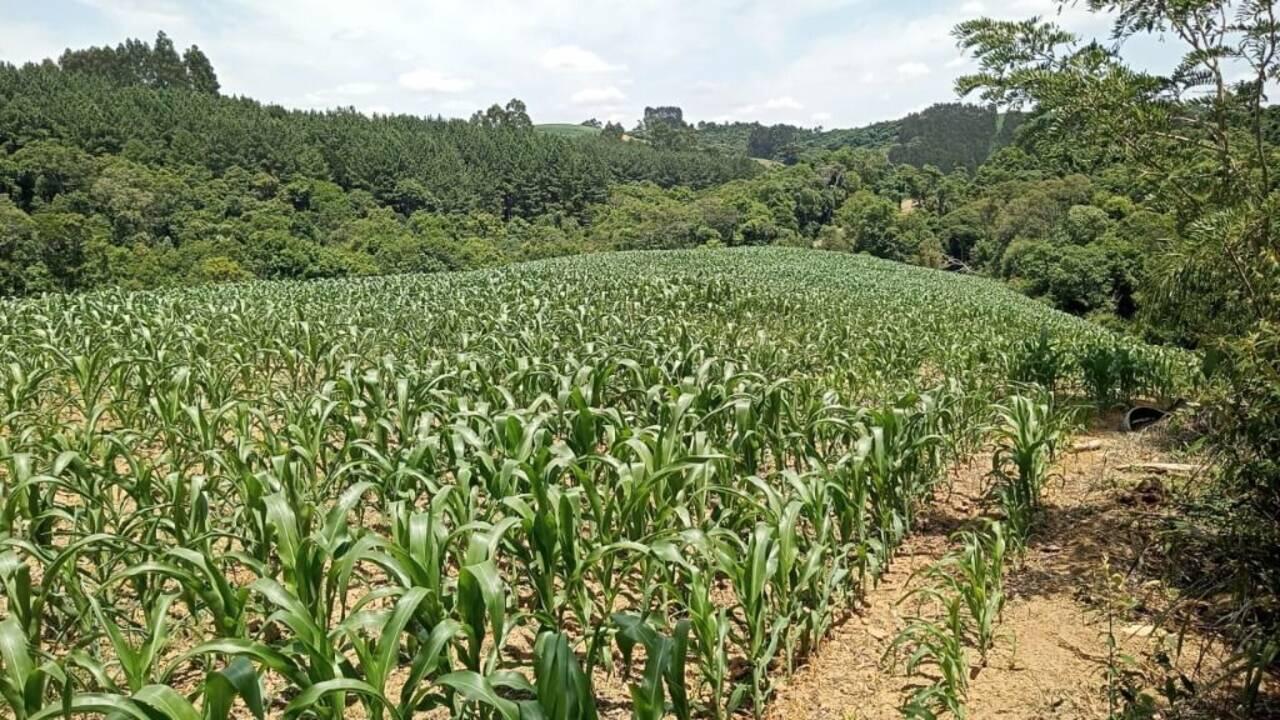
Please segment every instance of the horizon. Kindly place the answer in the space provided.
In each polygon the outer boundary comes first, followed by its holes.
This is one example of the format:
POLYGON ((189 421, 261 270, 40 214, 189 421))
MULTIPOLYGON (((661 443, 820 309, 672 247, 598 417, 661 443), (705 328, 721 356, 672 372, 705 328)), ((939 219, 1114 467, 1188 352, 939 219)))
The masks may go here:
MULTIPOLYGON (((974 67, 950 38, 951 27, 968 18, 1049 16, 1086 39, 1108 35, 1108 20, 1071 7, 1058 14, 1056 1, 968 2, 956 7, 934 0, 909 3, 906 10, 881 0, 806 0, 782 11, 761 0, 723 0, 694 10, 666 0, 618 9, 595 3, 578 8, 560 0, 539 0, 530 7, 491 1, 489 13, 454 1, 433 3, 429 18, 405 0, 381 0, 359 9, 331 0, 320 11, 307 11, 298 0, 258 8, 244 0, 220 0, 194 3, 175 0, 58 0, 38 7, 1 0, 0 9, 9 20, 0 30, 0 60, 19 65, 59 56, 66 49, 118 44, 129 37, 151 42, 162 29, 180 49, 196 44, 210 57, 226 93, 296 110, 354 109, 366 113, 465 118, 475 111, 519 97, 537 124, 578 124, 592 118, 633 128, 647 106, 680 105, 688 122, 788 124, 804 127, 853 128, 896 119, 936 104, 961 101, 952 88, 955 79, 974 67), (713 42, 724 37, 742 38, 735 42, 713 42)), ((1144 68, 1171 65, 1175 57, 1157 41, 1129 48, 1144 68)))

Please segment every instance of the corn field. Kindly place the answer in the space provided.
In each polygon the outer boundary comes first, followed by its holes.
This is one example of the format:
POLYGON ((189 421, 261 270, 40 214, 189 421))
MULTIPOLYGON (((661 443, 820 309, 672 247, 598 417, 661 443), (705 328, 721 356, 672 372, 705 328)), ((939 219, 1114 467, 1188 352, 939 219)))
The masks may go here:
POLYGON ((221 720, 228 717, 386 718, 718 718, 763 712, 776 684, 816 648, 886 567, 950 465, 974 452, 1041 329, 1068 358, 1119 339, 990 283, 857 257, 777 249, 574 257, 484 272, 306 283, 262 283, 155 293, 104 293, 0 303, 0 701, 17 720, 87 713, 136 720, 221 720))

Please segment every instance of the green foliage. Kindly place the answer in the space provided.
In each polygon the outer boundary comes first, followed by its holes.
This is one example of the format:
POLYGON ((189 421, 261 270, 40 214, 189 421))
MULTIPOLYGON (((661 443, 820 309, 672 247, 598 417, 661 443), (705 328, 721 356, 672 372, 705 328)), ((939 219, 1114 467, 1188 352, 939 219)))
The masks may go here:
POLYGON ((978 649, 984 667, 1000 633, 997 628, 1006 600, 1004 589, 1004 566, 1006 547, 1004 526, 998 522, 990 521, 980 531, 963 531, 956 536, 962 546, 960 550, 949 554, 926 570, 922 576, 931 583, 916 589, 902 600, 917 599, 923 604, 933 601, 945 606, 957 600, 961 611, 959 618, 952 619, 951 631, 959 636, 960 640, 978 649))
POLYGON ((197 46, 191 46, 180 57, 168 36, 162 30, 151 45, 139 40, 130 39, 112 48, 107 46, 65 51, 58 60, 58 65, 63 71, 91 75, 124 86, 183 89, 217 96, 220 86, 211 63, 197 46))
POLYGON ((366 117, 352 111, 292 112, 242 99, 217 97, 212 67, 195 47, 186 54, 188 83, 151 81, 177 72, 170 42, 67 53, 64 65, 0 66, 0 99, 8 103, 0 128, 0 192, 30 223, 5 208, 6 235, 0 245, 0 294, 19 295, 114 286, 140 288, 260 278, 318 278, 473 268, 603 249, 666 249, 713 245, 788 245, 860 252, 930 267, 969 268, 1004 277, 1025 291, 1078 314, 1101 313, 1132 319, 1140 310, 1138 291, 1150 273, 1146 248, 1166 217, 1115 193, 1131 185, 1127 178, 1048 177, 1005 147, 971 179, 965 170, 982 145, 995 149, 992 127, 1007 135, 1015 123, 991 109, 942 105, 898 123, 853 131, 818 132, 785 126, 687 124, 679 108, 650 108, 634 142, 623 142, 621 126, 534 126, 518 99, 475 114, 469 122, 402 116, 366 117), (915 150, 922 167, 890 163, 885 148, 896 133, 915 150), (766 170, 744 157, 753 141, 757 151, 795 164, 766 170), (742 148, 708 153, 703 138, 741 137, 742 148), (927 160, 948 147, 968 158, 927 160))
POLYGON ((900 210, 894 203, 867 190, 861 190, 849 197, 836 213, 837 223, 851 241, 855 251, 864 252, 881 258, 905 262, 914 250, 898 231, 896 225, 900 210))
MULTIPOLYGON (((1004 393, 1007 354, 1042 325, 1063 348, 1119 342, 1114 336, 987 280, 948 275, 860 256, 772 248, 582 255, 473 272, 73 294, 0 301, 0 593, 0 694, 17 719, 91 713, 137 719, 225 720, 229 711, 336 720, 356 710, 371 718, 398 720, 439 716, 590 719, 598 715, 591 678, 611 671, 629 686, 636 718, 762 715, 779 680, 818 650, 836 621, 889 564, 952 461, 980 442, 987 404, 1004 393)), ((919 636, 950 678, 936 700, 949 703, 966 669, 946 633, 919 636)), ((996 549, 985 543, 958 576, 989 568, 996 549)), ((454 225, 433 214, 418 214, 416 232, 426 236, 454 225)), ((326 189, 294 187, 296 201, 324 205, 326 189)), ((233 277, 236 268, 210 251, 204 268, 233 277)), ((971 608, 957 604, 953 623, 965 643, 971 608)), ((501 221, 478 217, 458 225, 462 236, 501 221)))
POLYGON ((1087 245, 1102 237, 1110 228, 1112 223, 1108 212, 1101 208, 1088 205, 1073 205, 1068 210, 1063 222, 1063 229, 1068 240, 1077 245, 1087 245))
MULTIPOLYGON (((6 229, 0 245, 0 294, 17 295, 85 289, 107 284, 138 288, 243 278, 231 263, 258 278, 310 278, 484 266, 589 249, 581 225, 615 185, 634 183, 699 189, 761 174, 760 166, 747 159, 650 144, 567 138, 535 130, 519 99, 475 114, 470 121, 402 116, 364 116, 349 108, 307 113, 218 95, 216 73, 197 47, 180 55, 162 32, 153 45, 131 40, 116 47, 66 52, 58 63, 0 66, 0 209, 6 229), (412 218, 423 211, 442 218, 431 234, 418 234, 412 218), (509 234, 504 226, 519 221, 560 230, 535 240, 518 225, 509 234)), ((578 135, 600 131, 576 125, 578 135)))
POLYGON ((995 151, 1011 142, 1021 119, 1021 114, 998 113, 994 108, 953 103, 935 105, 899 120, 875 123, 861 128, 841 129, 804 128, 786 124, 764 125, 757 122, 698 123, 696 137, 698 146, 717 151, 776 161, 790 165, 802 160, 811 160, 831 151, 863 149, 886 153, 894 162, 922 168, 931 165, 948 173, 957 168, 976 169, 995 151))
POLYGON ((965 703, 968 691, 969 665, 965 644, 964 621, 962 617, 962 599, 957 595, 945 602, 945 620, 936 623, 922 618, 914 618, 902 633, 897 636, 889 652, 895 654, 907 653, 905 670, 909 674, 918 672, 922 668, 930 668, 937 676, 933 682, 913 692, 902 708, 903 717, 912 720, 934 720, 944 712, 959 720, 968 717, 965 703))
POLYGON ((534 124, 534 129, 543 133, 569 138, 594 138, 601 135, 602 128, 597 126, 563 123, 534 124))
MULTIPOLYGON (((1258 646, 1253 639, 1275 635, 1280 574, 1274 557, 1262 558, 1258 549, 1275 547, 1280 476, 1276 465, 1280 352, 1274 319, 1280 316, 1280 236, 1276 222, 1280 191, 1267 86, 1280 70, 1280 30, 1273 3, 1260 1, 1163 3, 1140 0, 1090 0, 1089 10, 1113 13, 1115 46, 1074 44, 1075 38, 1049 22, 976 20, 957 27, 957 38, 979 61, 980 72, 958 81, 958 89, 1007 106, 1035 105, 1036 116, 1027 129, 1028 143, 1061 166, 1081 168, 1126 167, 1145 177, 1143 191, 1173 222, 1153 246, 1146 271, 1135 278, 1129 263, 1113 272, 1113 283, 1135 279, 1144 305, 1138 310, 1151 335, 1204 349, 1212 380, 1210 440, 1223 464, 1222 485, 1183 511, 1191 519, 1172 534, 1183 543, 1179 565, 1196 568, 1178 579, 1194 592, 1217 598, 1230 591, 1237 601, 1226 619, 1242 648, 1258 646), (1184 56, 1170 76, 1157 76, 1131 67, 1122 55, 1126 39, 1153 33, 1179 40, 1184 56)), ((1100 356, 1089 359, 1091 381, 1098 395, 1109 395, 1120 382, 1117 371, 1100 356)))
POLYGON ((1065 350, 1055 340, 1048 328, 1040 328, 1038 332, 1022 339, 1011 356, 1010 377, 1016 381, 1035 384, 1053 394, 1058 387, 1061 379, 1066 370, 1067 359, 1065 350))
POLYGON ((1021 115, 1000 113, 994 106, 983 107, 958 103, 935 105, 919 113, 913 113, 898 121, 897 143, 888 152, 891 161, 917 167, 934 166, 947 173, 962 167, 973 171, 998 149, 1009 144, 1021 119, 1021 115))
POLYGON ((666 249, 696 247, 715 241, 730 245, 809 244, 817 233, 832 220, 835 207, 844 194, 843 189, 827 182, 809 166, 771 172, 751 180, 738 181, 697 193, 684 189, 666 191, 651 185, 617 187, 608 202, 597 208, 591 220, 591 235, 598 246, 613 249, 666 249))
POLYGON ((1015 240, 1006 250, 1002 260, 1002 273, 1021 289, 1034 296, 1042 296, 1052 301, 1054 305, 1072 313, 1084 315, 1097 310, 1113 310, 1111 279, 1114 274, 1108 264, 1109 257, 1098 249, 1069 244, 1054 245, 1046 241, 1015 240))
POLYGON ((1169 381, 1158 376, 1163 372, 1168 372, 1165 366, 1126 346, 1108 346, 1099 344, 1086 349, 1078 359, 1084 384, 1089 395, 1102 410, 1118 405, 1129 405, 1143 390, 1166 387, 1169 381))

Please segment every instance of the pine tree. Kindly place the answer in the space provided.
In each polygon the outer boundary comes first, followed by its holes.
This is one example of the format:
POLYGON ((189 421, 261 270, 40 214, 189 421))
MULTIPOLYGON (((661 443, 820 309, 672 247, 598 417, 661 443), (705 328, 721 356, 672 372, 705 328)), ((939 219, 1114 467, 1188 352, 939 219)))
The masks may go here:
POLYGON ((213 95, 219 95, 220 85, 215 71, 209 59, 196 45, 192 45, 183 55, 183 62, 189 87, 193 90, 213 95))
POLYGON ((184 88, 188 87, 187 70, 172 41, 164 31, 158 32, 147 63, 147 75, 151 86, 161 88, 184 88))

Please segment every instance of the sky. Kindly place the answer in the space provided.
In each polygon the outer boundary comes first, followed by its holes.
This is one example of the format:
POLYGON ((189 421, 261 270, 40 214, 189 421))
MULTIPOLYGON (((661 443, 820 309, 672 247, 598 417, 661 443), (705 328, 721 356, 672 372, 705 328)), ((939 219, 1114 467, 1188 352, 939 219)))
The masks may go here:
MULTIPOLYGON (((1072 6, 1060 11, 1055 0, 465 0, 42 0, 0 0, 0 60, 17 63, 59 55, 64 48, 117 43, 128 36, 150 40, 163 28, 181 50, 194 42, 212 59, 224 92, 297 108, 353 107, 368 112, 467 117, 475 110, 520 97, 535 122, 579 122, 588 118, 618 121, 632 128, 646 105, 681 105, 687 120, 784 122, 806 126, 853 127, 902 116, 937 102, 954 101, 953 79, 973 69, 949 35, 956 23, 979 16, 1019 19, 1041 14, 1086 37, 1106 37, 1109 21, 1072 6)), ((1153 38, 1126 54, 1145 66, 1169 68, 1177 48, 1153 38)))

